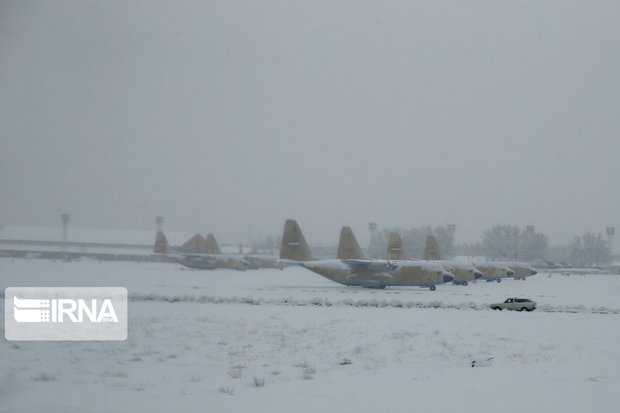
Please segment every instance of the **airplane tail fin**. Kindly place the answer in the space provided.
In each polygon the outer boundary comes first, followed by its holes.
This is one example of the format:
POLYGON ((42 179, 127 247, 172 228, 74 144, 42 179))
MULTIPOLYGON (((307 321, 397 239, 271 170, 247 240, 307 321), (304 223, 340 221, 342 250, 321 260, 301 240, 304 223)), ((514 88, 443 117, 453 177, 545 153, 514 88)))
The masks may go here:
POLYGON ((153 251, 154 253, 158 253, 165 254, 170 252, 170 248, 167 239, 165 235, 162 231, 158 231, 156 235, 154 247, 153 251))
POLYGON ((205 251, 206 254, 221 254, 221 250, 213 234, 209 233, 207 236, 206 240, 205 251))
POLYGON ((407 260, 407 255, 400 236, 397 232, 391 232, 389 237, 387 250, 387 254, 388 260, 407 260))
POLYGON ((285 223, 282 239, 282 242, 280 252, 280 259, 296 261, 307 261, 312 260, 312 255, 310 249, 296 220, 289 219, 285 223))
POLYGON ((364 259, 363 254, 359 245, 351 228, 346 226, 341 229, 338 251, 337 256, 338 259, 364 259))
POLYGON ((206 239, 198 233, 193 236, 180 247, 177 249, 182 252, 193 253, 203 253, 205 248, 206 239))
POLYGON ((423 260, 441 260, 443 259, 437 239, 432 235, 427 235, 424 254, 423 260))

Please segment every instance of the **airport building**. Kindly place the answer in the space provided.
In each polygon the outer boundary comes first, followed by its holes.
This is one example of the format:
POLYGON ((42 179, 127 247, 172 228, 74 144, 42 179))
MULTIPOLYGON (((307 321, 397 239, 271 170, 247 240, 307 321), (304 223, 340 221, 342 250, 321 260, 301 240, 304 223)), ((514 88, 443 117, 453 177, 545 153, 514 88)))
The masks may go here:
MULTIPOLYGON (((103 260, 160 261, 166 260, 159 256, 152 253, 155 240, 156 231, 134 230, 96 229, 88 228, 46 227, 9 226, 0 228, 0 256, 11 257, 34 258, 65 259, 90 258, 103 260)), ((171 246, 180 246, 192 237, 193 233, 179 232, 165 233, 171 246)))

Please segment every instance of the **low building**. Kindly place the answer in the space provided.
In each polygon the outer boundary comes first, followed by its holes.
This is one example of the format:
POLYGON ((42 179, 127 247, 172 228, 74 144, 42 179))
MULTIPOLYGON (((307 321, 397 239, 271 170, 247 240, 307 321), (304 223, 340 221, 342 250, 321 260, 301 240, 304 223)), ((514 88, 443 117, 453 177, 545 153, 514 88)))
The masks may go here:
MULTIPOLYGON (((74 259, 84 257, 105 260, 162 261, 161 257, 152 253, 155 241, 155 231, 81 228, 68 228, 66 240, 63 240, 62 228, 55 227, 8 226, 0 229, 0 256, 33 258, 74 259)), ((180 232, 171 232, 166 234, 171 245, 180 245, 191 237, 192 233, 180 232)))

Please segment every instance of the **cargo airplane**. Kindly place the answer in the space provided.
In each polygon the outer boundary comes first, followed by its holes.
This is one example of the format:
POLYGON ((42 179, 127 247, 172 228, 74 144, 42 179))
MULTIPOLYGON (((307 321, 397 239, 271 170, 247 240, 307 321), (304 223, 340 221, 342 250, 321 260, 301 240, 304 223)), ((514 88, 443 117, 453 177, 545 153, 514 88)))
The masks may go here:
MULTIPOLYGON (((423 260, 426 262, 440 265, 448 271, 454 276, 453 285, 468 285, 468 282, 483 277, 483 273, 472 264, 451 260, 444 260, 435 237, 429 234, 426 239, 425 250, 423 260)), ((388 256, 394 259, 406 259, 408 258, 400 236, 397 232, 391 232, 388 244, 388 256)))
POLYGON ((437 241, 433 235, 428 235, 426 239, 425 250, 423 259, 429 262, 437 263, 441 265, 453 274, 455 278, 453 283, 456 285, 468 285, 469 282, 483 277, 483 273, 472 264, 454 260, 444 260, 437 241))
POLYGON ((501 263, 495 262, 486 262, 482 263, 474 263, 475 267, 483 273, 481 279, 490 282, 495 281, 499 283, 501 282, 503 278, 510 277, 514 276, 515 272, 512 269, 501 263))
POLYGON ((199 234, 197 234, 185 243, 181 248, 174 250, 170 247, 166 238, 162 231, 158 231, 156 237, 154 252, 160 254, 164 254, 174 261, 190 268, 201 269, 217 269, 224 268, 240 270, 267 268, 281 268, 276 257, 261 255, 227 254, 222 252, 215 238, 212 234, 208 234, 206 239, 199 234))
POLYGON ((284 227, 280 256, 282 262, 289 264, 297 264, 330 280, 348 286, 360 286, 366 288, 382 289, 388 286, 414 286, 427 287, 434 291, 437 285, 452 281, 455 277, 439 265, 412 261, 370 260, 363 257, 361 250, 350 228, 346 227, 342 228, 337 259, 319 259, 313 258, 309 247, 298 224, 295 220, 287 220, 284 227))
POLYGON ((511 269, 513 273, 508 276, 515 279, 527 280, 526 278, 537 274, 537 272, 530 264, 523 262, 495 262, 495 264, 502 265, 511 269))

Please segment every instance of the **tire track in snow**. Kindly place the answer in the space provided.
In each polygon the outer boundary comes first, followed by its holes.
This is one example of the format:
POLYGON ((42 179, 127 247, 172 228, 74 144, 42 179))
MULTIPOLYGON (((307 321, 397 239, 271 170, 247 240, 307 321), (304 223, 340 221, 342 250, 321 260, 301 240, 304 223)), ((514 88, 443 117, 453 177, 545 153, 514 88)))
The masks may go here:
MULTIPOLYGON (((129 295, 130 302, 156 302, 179 303, 224 304, 269 305, 300 306, 331 307, 387 308, 400 308, 409 309, 413 308, 424 309, 451 309, 485 311, 492 311, 487 303, 445 303, 439 300, 425 302, 419 301, 413 301, 366 299, 352 299, 332 300, 324 298, 297 299, 289 297, 283 298, 229 297, 222 297, 202 295, 179 295, 145 294, 133 293, 129 295)), ((586 307, 582 305, 562 306, 556 306, 545 304, 538 307, 536 311, 555 313, 581 313, 604 314, 620 314, 620 308, 600 307, 586 307)))

